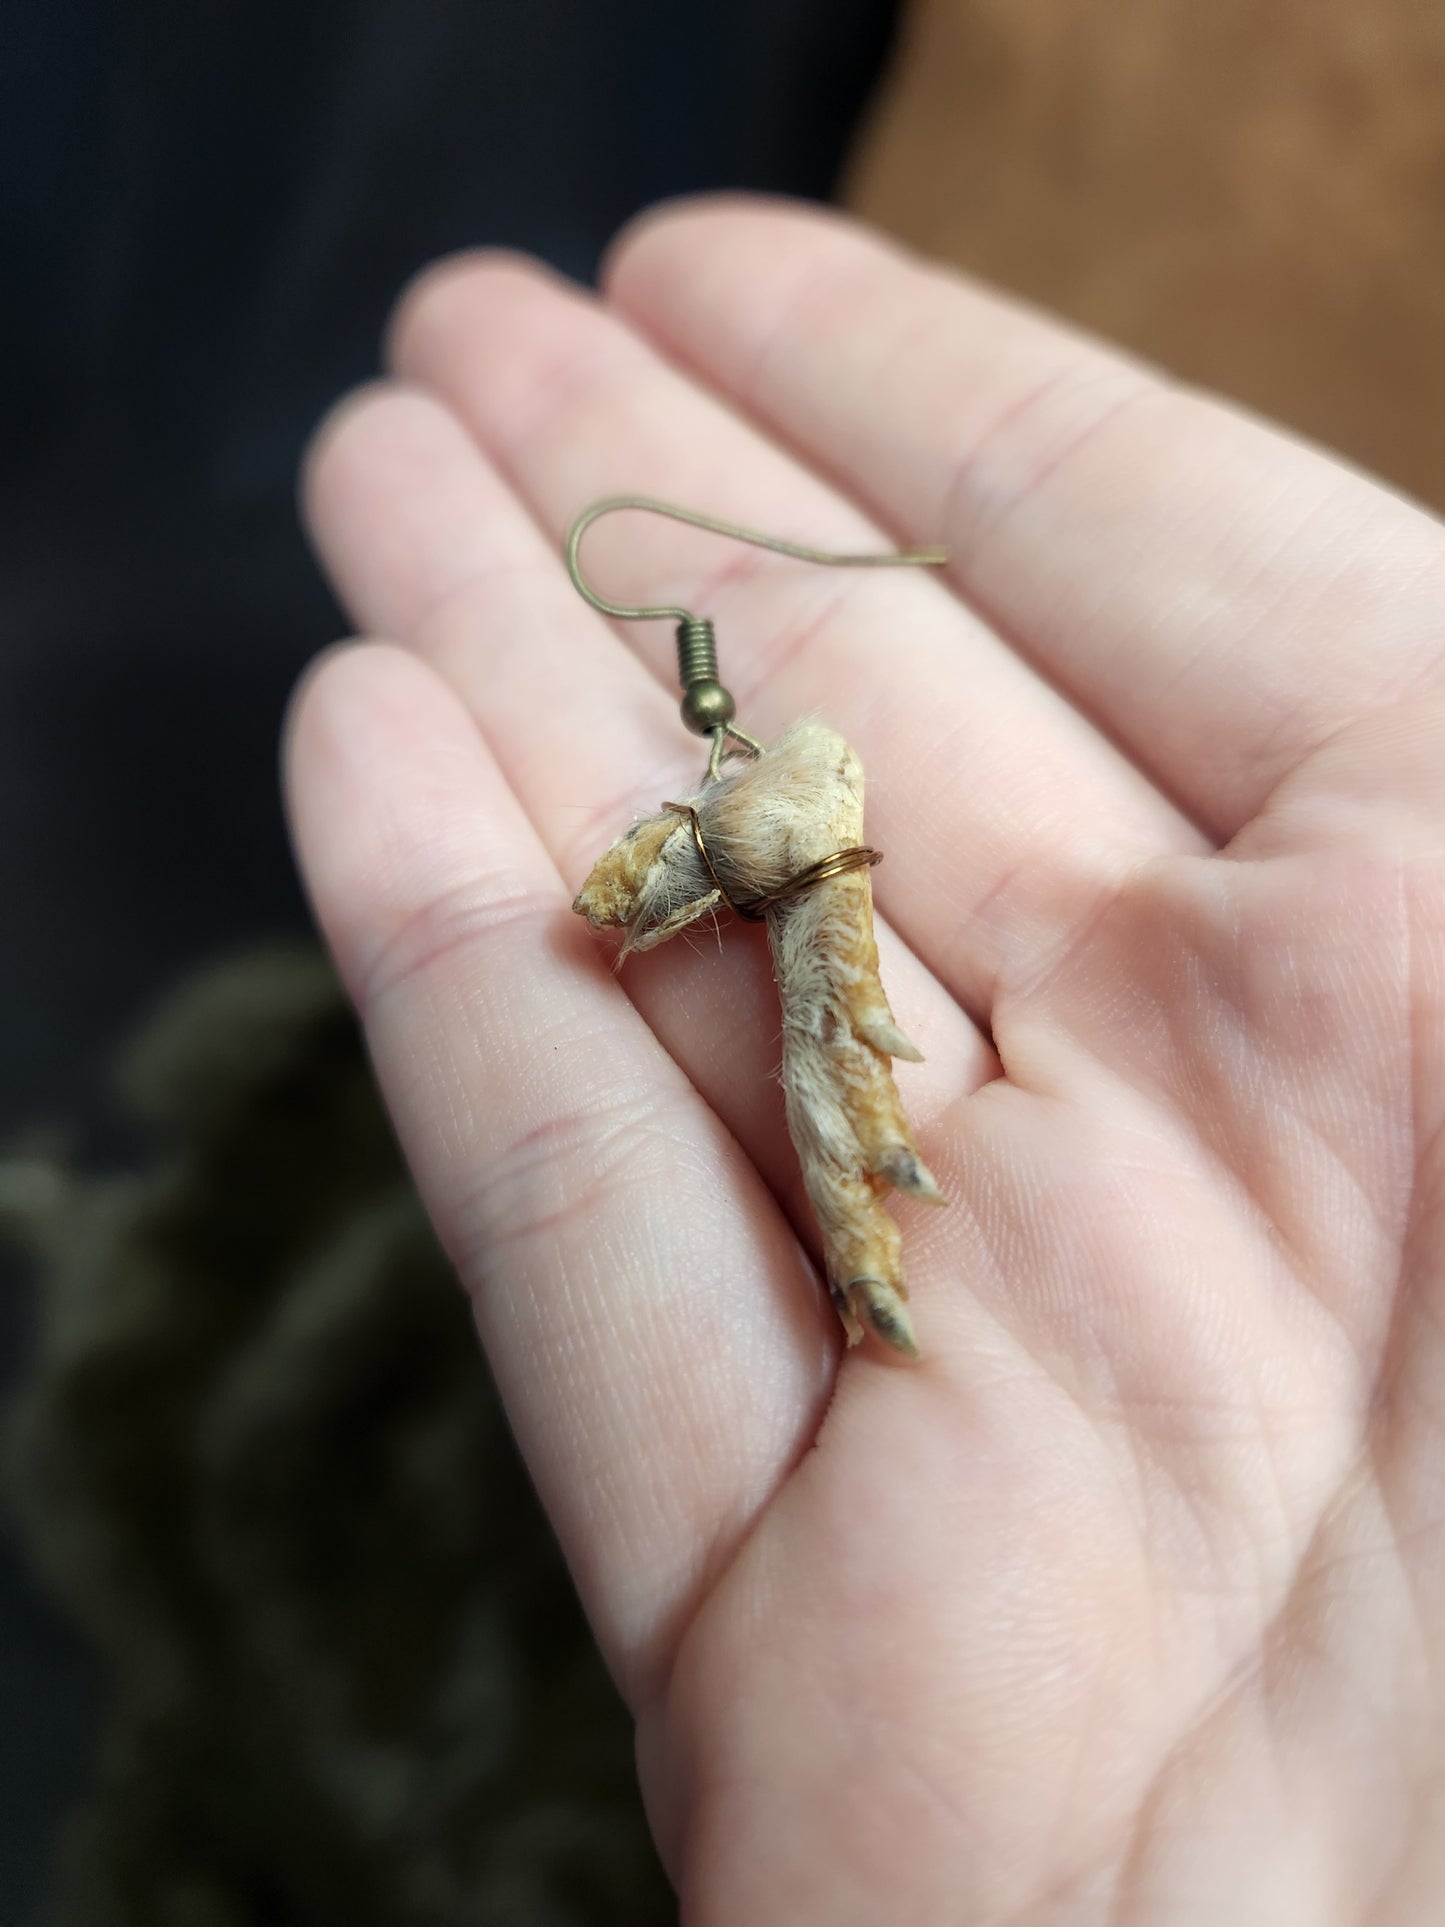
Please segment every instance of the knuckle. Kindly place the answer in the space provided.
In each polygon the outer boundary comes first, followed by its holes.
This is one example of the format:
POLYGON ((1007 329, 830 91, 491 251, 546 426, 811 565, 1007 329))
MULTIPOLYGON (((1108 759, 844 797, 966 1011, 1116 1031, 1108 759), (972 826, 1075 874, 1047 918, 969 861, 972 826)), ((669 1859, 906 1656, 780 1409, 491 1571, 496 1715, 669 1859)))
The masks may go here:
POLYGON ((539 1236, 550 1236, 562 1225, 590 1221, 622 1195, 635 1190, 641 1199, 656 1199, 659 1186, 672 1182, 678 1159, 680 1129, 651 1091, 612 1096, 595 1105, 554 1116, 521 1137, 478 1175, 477 1192, 466 1218, 460 1267, 468 1276, 485 1274, 482 1256, 518 1247, 539 1236))
POLYGON ((353 994, 363 1012, 372 1012, 380 1002, 423 978, 483 968, 481 954, 494 948, 498 939, 514 930, 571 916, 559 897, 503 879, 479 878, 451 888, 404 916, 377 946, 364 965, 353 994))

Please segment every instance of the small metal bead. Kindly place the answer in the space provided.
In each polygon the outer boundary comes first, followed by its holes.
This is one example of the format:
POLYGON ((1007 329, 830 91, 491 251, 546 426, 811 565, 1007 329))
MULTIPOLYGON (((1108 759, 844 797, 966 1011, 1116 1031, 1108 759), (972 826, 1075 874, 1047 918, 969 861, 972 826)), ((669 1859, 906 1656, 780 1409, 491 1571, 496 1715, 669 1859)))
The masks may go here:
POLYGON ((693 734, 704 735, 731 722, 736 714, 733 696, 719 683, 714 681, 699 681, 686 690, 680 707, 683 721, 693 734))

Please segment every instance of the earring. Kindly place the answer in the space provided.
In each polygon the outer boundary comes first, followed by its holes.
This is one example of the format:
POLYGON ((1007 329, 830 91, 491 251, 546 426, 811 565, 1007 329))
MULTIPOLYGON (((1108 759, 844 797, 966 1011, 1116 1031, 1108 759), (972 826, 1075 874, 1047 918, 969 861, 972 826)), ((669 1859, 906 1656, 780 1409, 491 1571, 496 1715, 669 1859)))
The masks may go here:
POLYGON ((699 920, 726 910, 766 925, 782 1007, 782 1078, 788 1126, 821 1235, 827 1286, 851 1347, 869 1330, 909 1358, 920 1355, 906 1303, 899 1229, 882 1203, 890 1188, 934 1204, 945 1202, 915 1143, 891 1072, 891 1059, 922 1060, 893 1018, 879 976, 870 875, 881 854, 863 843, 863 771, 853 747, 821 722, 798 722, 767 748, 737 726, 733 698, 719 680, 713 623, 677 606, 623 606, 603 600, 583 577, 578 557, 582 535, 599 516, 625 509, 648 511, 806 561, 834 566, 941 565, 947 558, 939 549, 870 555, 837 554, 795 544, 651 498, 621 495, 596 502, 577 516, 567 536, 566 561, 574 585, 593 607, 614 618, 675 620, 684 723, 712 740, 708 763, 698 793, 634 824, 596 863, 572 907, 595 927, 622 929, 620 957, 654 947, 699 920))

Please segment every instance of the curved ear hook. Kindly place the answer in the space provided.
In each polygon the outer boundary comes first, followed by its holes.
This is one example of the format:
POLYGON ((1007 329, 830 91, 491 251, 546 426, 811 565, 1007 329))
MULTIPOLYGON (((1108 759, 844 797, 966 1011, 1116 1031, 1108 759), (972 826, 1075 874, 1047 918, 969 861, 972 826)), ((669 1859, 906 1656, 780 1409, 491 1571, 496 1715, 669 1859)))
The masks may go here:
POLYGON ((858 554, 833 552, 795 543, 653 498, 633 494, 603 498, 582 511, 571 524, 566 541, 566 562, 573 585, 591 605, 610 617, 632 620, 675 619, 680 681, 684 692, 681 709, 684 722, 693 733, 714 737, 708 773, 717 778, 729 736, 754 755, 762 754, 762 745, 734 725, 734 700, 718 679, 714 624, 710 619, 696 616, 679 605, 628 606, 605 601, 583 577, 579 556, 581 538, 591 524, 605 514, 626 509, 648 511, 799 560, 838 567, 937 566, 948 561, 943 549, 858 554))

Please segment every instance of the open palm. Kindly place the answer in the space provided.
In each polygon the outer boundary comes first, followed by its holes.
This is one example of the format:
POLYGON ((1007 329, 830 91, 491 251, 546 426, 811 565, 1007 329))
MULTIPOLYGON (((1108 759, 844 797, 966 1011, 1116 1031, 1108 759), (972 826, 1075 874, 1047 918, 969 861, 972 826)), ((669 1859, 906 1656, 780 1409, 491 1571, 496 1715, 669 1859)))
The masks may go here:
POLYGON ((822 214, 731 202, 667 209, 623 241, 601 303, 527 262, 481 255, 434 269, 401 304, 388 380, 348 400, 319 434, 307 483, 315 539, 369 642, 325 657, 300 694, 290 734, 290 800, 305 870, 425 1198, 466 1283, 512 1418, 639 1730, 640 1772, 660 1846, 693 1924, 1438 1921, 1445 1882, 1445 530, 1325 457, 822 214), (743 725, 764 738, 815 712, 855 742, 867 771, 884 983, 925 1063, 898 1078, 949 1210, 899 1206, 923 1365, 841 1347, 807 1255, 810 1232, 776 1090, 777 998, 756 930, 637 957, 620 974, 568 905, 593 856, 634 816, 697 781, 702 755, 678 723, 666 625, 614 628, 578 600, 558 557, 562 529, 591 499, 643 491, 826 547, 947 543, 949 574, 833 575, 640 516, 613 516, 589 538, 588 571, 605 593, 711 613, 743 725))

